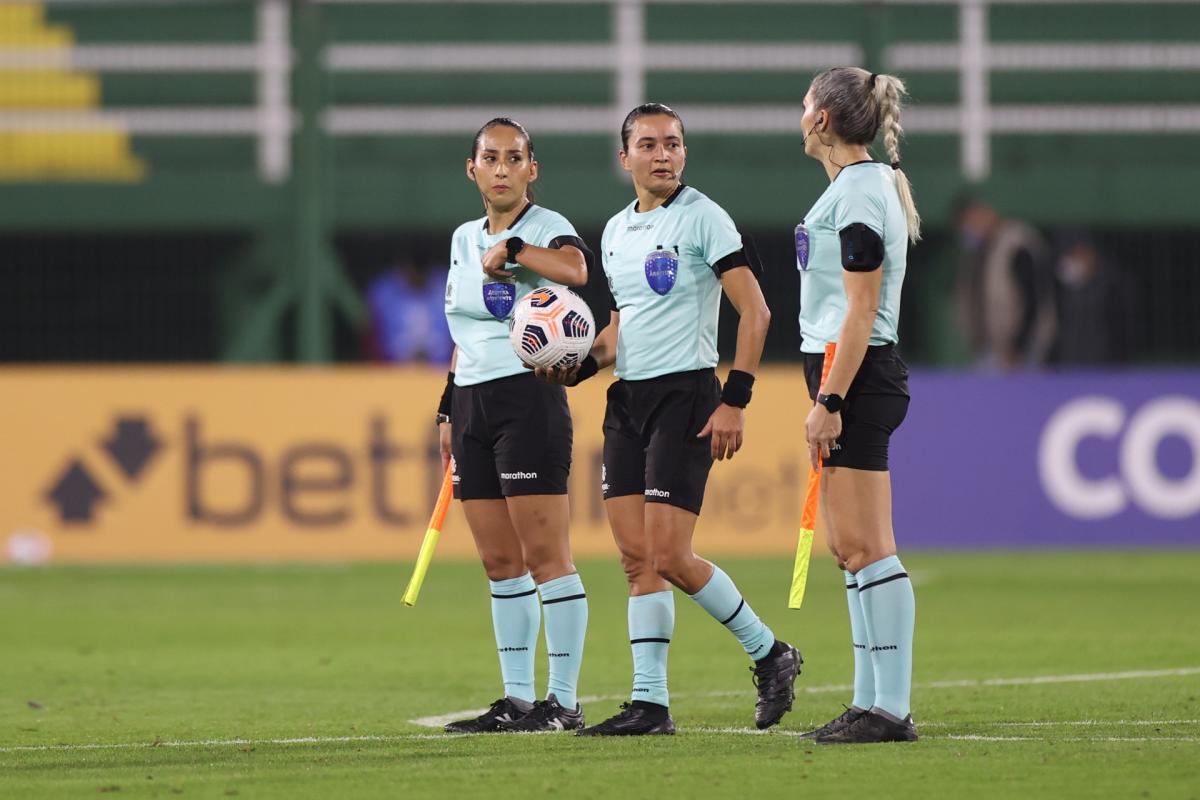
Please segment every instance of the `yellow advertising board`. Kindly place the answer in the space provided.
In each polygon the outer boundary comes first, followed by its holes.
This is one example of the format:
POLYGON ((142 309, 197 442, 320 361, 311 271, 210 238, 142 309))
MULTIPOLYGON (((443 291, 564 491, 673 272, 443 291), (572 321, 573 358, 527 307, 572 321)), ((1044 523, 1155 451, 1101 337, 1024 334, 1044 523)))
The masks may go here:
MULTIPOLYGON (((410 560, 415 557, 441 478, 432 410, 444 384, 444 372, 417 368, 232 368, 206 367, 90 368, 0 369, 0 475, 6 498, 0 506, 0 560, 23 562, 207 562, 241 560, 364 559, 410 560)), ((765 369, 748 412, 746 444, 734 460, 714 465, 695 542, 700 554, 792 554, 807 471, 802 425, 809 405, 799 369, 765 369)), ((576 427, 571 487, 573 548, 577 556, 615 555, 600 496, 603 409, 608 378, 600 376, 568 392, 576 427)), ((454 503, 439 545, 438 557, 474 557, 475 550, 461 513, 454 503)))

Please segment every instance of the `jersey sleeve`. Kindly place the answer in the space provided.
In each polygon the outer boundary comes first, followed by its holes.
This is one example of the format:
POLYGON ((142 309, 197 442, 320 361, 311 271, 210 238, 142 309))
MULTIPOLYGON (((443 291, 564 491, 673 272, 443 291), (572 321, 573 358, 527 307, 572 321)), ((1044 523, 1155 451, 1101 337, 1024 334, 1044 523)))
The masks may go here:
POLYGON ((585 259, 586 266, 590 272, 595 266, 595 258, 593 252, 567 219, 561 215, 553 214, 539 227, 538 238, 533 244, 550 249, 559 249, 565 246, 573 246, 581 251, 585 259))
POLYGON ((539 209, 542 213, 537 220, 536 240, 532 237, 527 237, 528 241, 536 246, 545 247, 551 247, 554 240, 561 237, 570 237, 579 238, 576 230, 564 216, 548 210, 539 209))
POLYGON ((455 290, 460 269, 461 252, 459 231, 455 231, 451 238, 449 264, 447 271, 444 299, 444 305, 447 313, 455 306, 455 290))
POLYGON ((606 226, 601 238, 601 258, 596 261, 600 268, 590 275, 590 281, 596 281, 599 288, 599 295, 603 298, 603 302, 610 311, 619 311, 612 288, 612 281, 608 269, 604 263, 606 259, 610 225, 606 226))
POLYGON ((882 238, 885 233, 886 210, 882 198, 870 191, 855 191, 844 194, 839 200, 834 209, 834 227, 840 231, 856 223, 864 224, 882 238))
POLYGON ((711 267, 715 268, 722 259, 742 249, 742 238, 730 216, 719 206, 711 202, 704 202, 696 207, 696 224, 698 236, 697 243, 703 260, 711 267))

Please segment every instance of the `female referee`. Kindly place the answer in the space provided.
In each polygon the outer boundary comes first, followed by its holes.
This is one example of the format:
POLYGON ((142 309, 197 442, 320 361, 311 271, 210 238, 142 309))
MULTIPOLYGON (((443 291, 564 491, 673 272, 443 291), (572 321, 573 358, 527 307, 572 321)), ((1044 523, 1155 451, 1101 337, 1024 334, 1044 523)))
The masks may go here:
POLYGON ((867 743, 918 739, 909 708, 915 604, 911 583, 897 555, 892 525, 888 448, 890 435, 903 421, 908 407, 907 368, 896 350, 898 315, 908 244, 920 239, 920 221, 899 156, 901 101, 906 89, 898 78, 855 68, 834 68, 817 75, 804 99, 803 142, 804 152, 821 163, 831 183, 797 227, 797 259, 801 275, 800 325, 807 386, 815 404, 806 421, 806 436, 814 469, 819 455, 824 464, 819 493, 830 547, 845 573, 855 665, 853 704, 840 716, 806 736, 822 743, 867 743), (881 129, 890 164, 877 163, 867 150, 881 129), (836 341, 836 350, 827 380, 820 385, 825 345, 836 341))
POLYGON ((667 687, 667 652, 674 625, 673 583, 735 635, 751 659, 758 696, 755 717, 759 729, 774 725, 791 706, 801 658, 795 647, 778 640, 759 618, 724 571, 693 553, 692 539, 712 461, 733 457, 743 443, 744 417, 770 318, 756 275, 758 266, 726 212, 702 193, 681 183, 686 157, 683 122, 675 112, 662 104, 645 104, 628 113, 621 130, 620 163, 632 176, 637 199, 607 222, 601 252, 611 295, 611 323, 599 336, 588 358, 570 373, 537 371, 550 380, 574 384, 615 361, 617 381, 609 387, 604 429, 602 490, 609 519, 630 587, 628 622, 634 669, 632 697, 617 715, 577 735, 674 734, 667 687), (740 314, 735 360, 723 390, 716 376, 718 315, 722 288, 740 314))
POLYGON ((568 533, 568 477, 572 452, 572 421, 563 388, 540 381, 519 361, 510 344, 507 319, 517 297, 547 283, 579 286, 586 283, 591 253, 564 216, 533 204, 529 187, 539 173, 530 136, 520 124, 508 118, 492 119, 477 132, 465 172, 481 193, 487 215, 463 224, 453 234, 444 308, 456 349, 437 415, 444 468, 453 454, 453 483, 490 583, 492 617, 505 694, 481 716, 445 725, 448 732, 549 731, 583 728, 584 720, 576 692, 588 615, 584 588, 572 562, 568 533), (549 692, 544 700, 535 701, 533 662, 543 609, 549 658, 549 692))

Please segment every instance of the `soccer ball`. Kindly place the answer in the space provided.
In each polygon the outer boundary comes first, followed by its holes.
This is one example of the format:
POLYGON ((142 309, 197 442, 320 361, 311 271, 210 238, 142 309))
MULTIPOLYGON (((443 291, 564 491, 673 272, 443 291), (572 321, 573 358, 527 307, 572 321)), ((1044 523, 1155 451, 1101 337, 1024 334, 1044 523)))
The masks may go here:
POLYGON ((510 341, 518 357, 528 366, 547 368, 557 367, 570 368, 580 364, 590 351, 595 337, 595 323, 589 308, 582 297, 562 286, 549 286, 537 289, 523 296, 514 307, 510 332, 510 341))

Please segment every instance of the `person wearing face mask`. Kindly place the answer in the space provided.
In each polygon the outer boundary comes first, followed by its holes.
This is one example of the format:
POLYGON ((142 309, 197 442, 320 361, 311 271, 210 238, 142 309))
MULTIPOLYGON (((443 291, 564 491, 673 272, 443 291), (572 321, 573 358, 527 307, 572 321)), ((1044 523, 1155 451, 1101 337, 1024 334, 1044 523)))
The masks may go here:
POLYGON ((461 224, 452 237, 450 270, 445 291, 445 312, 456 348, 437 416, 443 465, 453 464, 454 496, 460 501, 490 583, 492 619, 505 694, 480 716, 446 724, 447 732, 462 733, 561 731, 582 728, 585 720, 576 695, 588 615, 585 590, 572 562, 568 531, 568 480, 572 451, 572 421, 563 388, 540 381, 521 363, 510 344, 508 320, 517 297, 546 284, 585 285, 592 253, 561 214, 534 204, 529 186, 537 179, 538 167, 530 134, 513 119, 496 118, 484 125, 476 134, 465 172, 481 193, 486 216, 461 224), (543 614, 549 660, 549 694, 541 701, 534 695, 534 655, 543 614))
POLYGON ((1126 355, 1125 346, 1135 337, 1130 329, 1130 315, 1128 306, 1129 288, 1125 286, 1120 276, 1105 259, 1099 246, 1087 232, 1079 230, 1061 232, 1057 240, 1058 258, 1056 266, 1058 309, 1058 334, 1054 350, 1053 363, 1063 366, 1095 366, 1122 362, 1126 355))
POLYGON ((1042 236, 1027 223, 1003 218, 991 205, 976 197, 966 196, 957 201, 955 216, 959 232, 962 255, 957 289, 959 325, 977 362, 985 368, 1008 370, 1040 366, 1046 363, 1055 340, 1057 323, 1054 275, 1050 265, 1049 250, 1042 236))
POLYGON ((620 162, 633 179, 636 199, 609 220, 602 237, 602 257, 610 294, 611 319, 580 368, 537 372, 547 380, 572 385, 614 362, 617 380, 608 390, 604 430, 602 488, 606 509, 629 585, 628 622, 634 672, 631 700, 612 718, 577 733, 586 736, 674 734, 667 685, 667 656, 675 621, 673 586, 680 589, 734 635, 754 664, 751 668, 757 691, 755 722, 760 729, 775 725, 793 705, 794 685, 802 660, 797 649, 775 637, 724 570, 693 552, 693 536, 712 462, 733 457, 743 444, 744 418, 771 316, 758 283, 760 268, 748 240, 744 241, 727 213, 707 196, 682 182, 686 153, 683 122, 674 110, 653 102, 631 110, 621 128, 620 162), (722 291, 740 315, 734 364, 723 387, 717 377, 717 327, 722 291))

